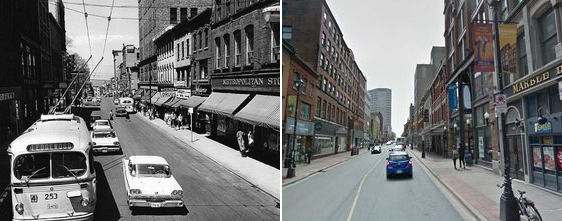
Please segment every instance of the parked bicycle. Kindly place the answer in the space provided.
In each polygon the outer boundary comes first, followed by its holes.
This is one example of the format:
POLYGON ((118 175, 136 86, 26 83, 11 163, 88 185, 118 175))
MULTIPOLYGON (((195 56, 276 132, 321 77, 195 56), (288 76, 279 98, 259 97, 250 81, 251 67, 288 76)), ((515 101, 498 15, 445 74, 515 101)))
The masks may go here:
MULTIPOLYGON (((525 191, 517 190, 518 194, 514 194, 517 199, 517 208, 519 212, 519 215, 523 215, 530 221, 542 221, 542 218, 539 212, 536 208, 534 202, 526 198, 524 195, 526 193, 525 191)), ((503 188, 504 184, 501 185, 497 184, 498 188, 503 188)))

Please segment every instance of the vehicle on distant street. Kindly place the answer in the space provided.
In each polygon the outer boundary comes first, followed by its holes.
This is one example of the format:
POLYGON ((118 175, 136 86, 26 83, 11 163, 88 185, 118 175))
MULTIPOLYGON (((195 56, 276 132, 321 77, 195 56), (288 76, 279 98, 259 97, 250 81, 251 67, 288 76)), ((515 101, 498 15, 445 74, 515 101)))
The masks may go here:
POLYGON ((127 202, 130 208, 137 207, 149 207, 153 208, 168 207, 184 207, 183 196, 183 190, 172 174, 168 162, 163 158, 159 156, 132 156, 128 159, 123 159, 123 171, 127 196, 127 202))
POLYGON ((378 145, 374 146, 373 146, 371 150, 371 154, 381 153, 381 147, 378 145))
POLYGON ((121 116, 123 117, 127 115, 128 114, 125 108, 126 107, 117 107, 115 110, 115 116, 119 117, 121 116))
POLYGON ((92 125, 92 129, 95 130, 108 129, 112 129, 112 126, 109 120, 103 119, 98 119, 100 120, 95 120, 93 124, 92 125))
POLYGON ((114 105, 119 105, 119 98, 118 100, 117 98, 113 100, 114 105))
POLYGON ((127 97, 123 97, 119 98, 119 106, 124 107, 125 107, 125 110, 129 113, 135 113, 134 106, 134 102, 133 98, 127 97))
POLYGON ((404 148, 401 146, 393 146, 390 150, 390 152, 395 152, 399 151, 397 152, 404 151, 404 148))
POLYGON ((396 145, 404 145, 405 143, 405 138, 403 137, 399 137, 397 138, 396 139, 396 143, 395 141, 396 145))
POLYGON ((120 152, 122 151, 120 143, 118 138, 115 133, 113 129, 109 128, 104 128, 100 129, 94 129, 91 134, 92 144, 94 153, 95 152, 100 152, 104 153, 111 152, 120 152))
POLYGON ((394 151, 389 154, 389 157, 385 159, 387 159, 386 170, 386 175, 388 179, 392 176, 399 175, 407 175, 408 177, 412 177, 413 175, 413 171, 411 159, 411 155, 410 157, 407 152, 401 151, 394 151))

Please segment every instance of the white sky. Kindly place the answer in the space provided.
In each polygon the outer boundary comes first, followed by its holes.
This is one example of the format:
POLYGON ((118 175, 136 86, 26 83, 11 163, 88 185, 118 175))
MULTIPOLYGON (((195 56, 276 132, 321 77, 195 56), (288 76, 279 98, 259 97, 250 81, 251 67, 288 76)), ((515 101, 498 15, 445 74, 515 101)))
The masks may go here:
POLYGON ((390 88, 392 92, 392 114, 391 125, 397 136, 401 135, 408 116, 409 106, 413 102, 414 76, 416 64, 425 64, 430 62, 430 53, 432 46, 444 46, 444 21, 443 10, 444 4, 442 0, 326 0, 341 30, 348 47, 353 50, 358 65, 367 79, 367 90, 378 88, 390 88))
MULTIPOLYGON (((105 50, 103 54, 104 43, 108 21, 107 18, 102 18, 91 16, 93 15, 109 16, 111 7, 102 7, 86 6, 86 11, 90 16, 88 16, 89 35, 90 37, 92 58, 88 65, 91 71, 103 55, 103 61, 93 75, 92 79, 108 79, 114 76, 112 50, 121 50, 123 44, 132 44, 138 47, 139 42, 138 23, 138 19, 132 20, 116 19, 119 18, 138 18, 138 8, 113 8, 112 19, 110 23, 105 50)), ((89 58, 90 52, 84 15, 70 10, 69 8, 83 12, 84 8, 82 5, 76 5, 70 3, 82 3, 82 0, 63 0, 66 9, 65 12, 66 32, 67 36, 71 38, 73 42, 67 49, 68 52, 75 52, 85 59, 89 58)), ((114 6, 138 6, 137 0, 115 0, 114 6)), ((92 4, 107 5, 111 6, 113 0, 85 0, 86 4, 92 4)), ((53 1, 49 1, 51 5, 53 1)))

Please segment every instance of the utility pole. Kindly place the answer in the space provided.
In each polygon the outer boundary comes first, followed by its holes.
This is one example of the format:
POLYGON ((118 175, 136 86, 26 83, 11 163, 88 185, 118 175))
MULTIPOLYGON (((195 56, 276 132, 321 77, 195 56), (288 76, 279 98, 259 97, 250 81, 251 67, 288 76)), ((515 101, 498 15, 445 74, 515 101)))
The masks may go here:
MULTIPOLYGON (((504 158, 503 162, 504 168, 504 184, 503 192, 500 198, 500 219, 503 221, 518 221, 520 218, 517 207, 517 200, 514 196, 512 188, 510 173, 510 161, 509 148, 505 144, 504 127, 505 119, 505 115, 503 112, 499 114, 499 122, 498 126, 500 151, 502 151, 504 158)), ((489 5, 494 8, 492 11, 493 15, 494 37, 495 66, 495 70, 498 77, 499 94, 503 94, 503 78, 499 40, 499 26, 498 15, 501 2, 500 0, 488 0, 489 5)))

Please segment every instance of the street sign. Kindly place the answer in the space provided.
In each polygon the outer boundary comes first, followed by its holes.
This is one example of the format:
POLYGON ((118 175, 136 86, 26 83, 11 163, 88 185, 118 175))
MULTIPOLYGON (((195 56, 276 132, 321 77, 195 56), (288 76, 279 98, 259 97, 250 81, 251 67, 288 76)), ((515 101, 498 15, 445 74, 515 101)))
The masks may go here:
POLYGON ((495 97, 495 109, 496 113, 507 113, 507 100, 505 94, 497 94, 495 97))

